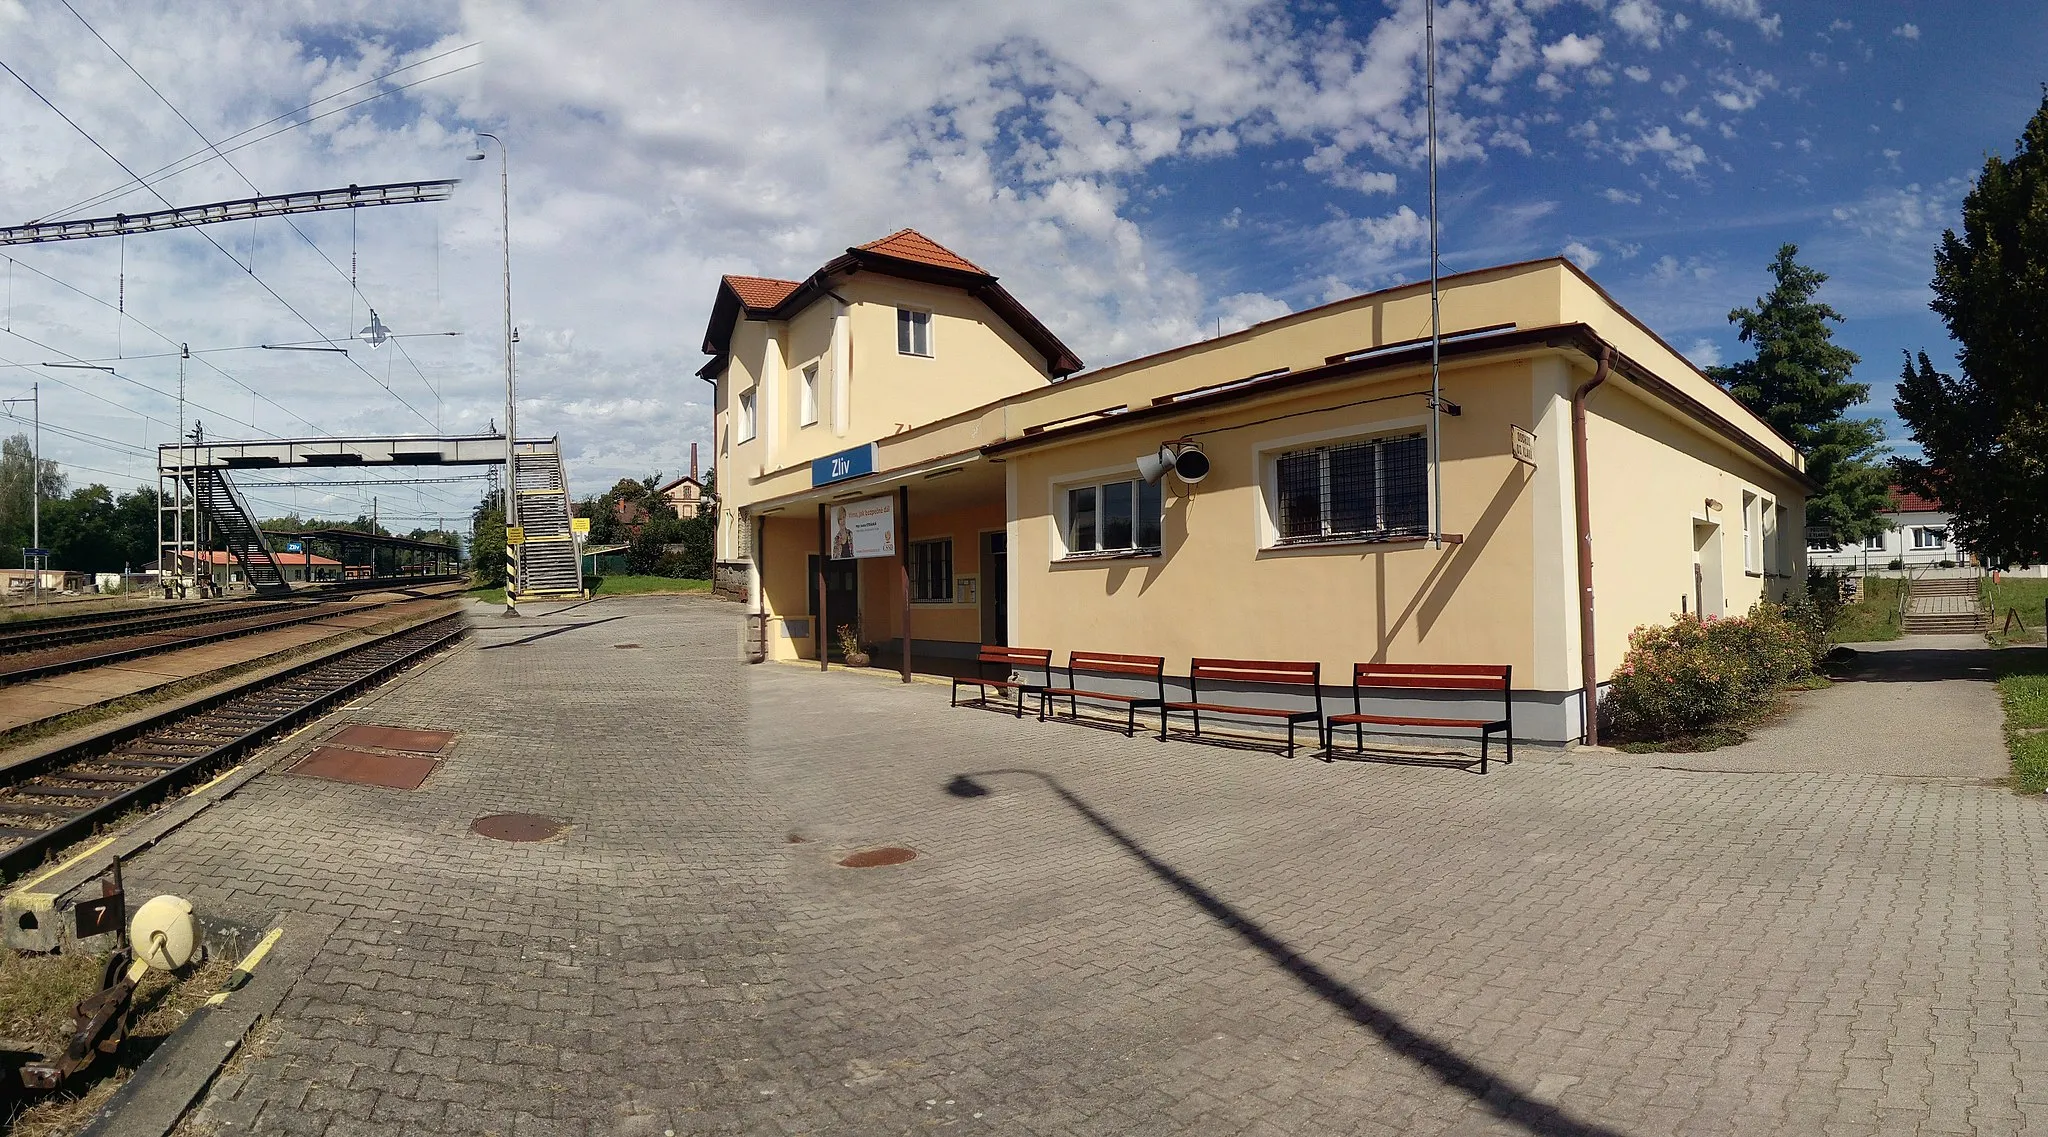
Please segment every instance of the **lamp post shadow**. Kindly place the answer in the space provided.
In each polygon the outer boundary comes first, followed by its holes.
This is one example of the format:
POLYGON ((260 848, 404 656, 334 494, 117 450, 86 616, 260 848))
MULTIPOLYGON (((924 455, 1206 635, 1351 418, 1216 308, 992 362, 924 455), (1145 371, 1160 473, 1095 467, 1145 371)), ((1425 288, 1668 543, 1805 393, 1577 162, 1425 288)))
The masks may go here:
POLYGON ((1038 778, 1066 804, 1165 883, 1262 954, 1304 988, 1369 1031, 1404 1058, 1423 1068, 1441 1083, 1463 1093, 1496 1116, 1540 1137, 1626 1137, 1623 1131, 1575 1118, 1553 1105, 1536 1100, 1510 1082, 1426 1034, 1410 1026, 1397 1015, 1360 994, 1220 898, 1158 858, 1048 774, 1036 770, 1011 768, 956 775, 944 786, 948 795, 968 799, 988 796, 994 791, 976 779, 1015 775, 1038 778))

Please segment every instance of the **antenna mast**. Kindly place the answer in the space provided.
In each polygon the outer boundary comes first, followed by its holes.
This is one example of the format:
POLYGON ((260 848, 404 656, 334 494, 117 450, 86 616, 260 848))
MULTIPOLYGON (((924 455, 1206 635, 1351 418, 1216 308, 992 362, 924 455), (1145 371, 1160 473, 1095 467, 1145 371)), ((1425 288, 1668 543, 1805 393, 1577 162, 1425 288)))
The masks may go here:
POLYGON ((1430 443, 1432 478, 1432 508, 1431 535, 1436 547, 1442 548, 1442 490, 1440 436, 1441 425, 1440 360, 1441 332, 1438 273, 1437 141, 1435 80, 1436 58, 1433 19, 1435 0, 1425 0, 1428 195, 1429 199, 1429 273, 1431 316, 1431 420, 1430 443))

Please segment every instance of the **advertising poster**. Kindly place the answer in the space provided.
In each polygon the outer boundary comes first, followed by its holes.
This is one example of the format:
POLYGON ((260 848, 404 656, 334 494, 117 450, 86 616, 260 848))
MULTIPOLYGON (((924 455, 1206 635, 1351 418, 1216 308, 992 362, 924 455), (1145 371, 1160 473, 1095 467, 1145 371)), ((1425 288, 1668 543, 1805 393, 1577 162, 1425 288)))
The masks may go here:
POLYGON ((856 559, 896 556, 894 511, 895 499, 891 496, 881 496, 848 502, 830 507, 828 532, 831 559, 856 559))

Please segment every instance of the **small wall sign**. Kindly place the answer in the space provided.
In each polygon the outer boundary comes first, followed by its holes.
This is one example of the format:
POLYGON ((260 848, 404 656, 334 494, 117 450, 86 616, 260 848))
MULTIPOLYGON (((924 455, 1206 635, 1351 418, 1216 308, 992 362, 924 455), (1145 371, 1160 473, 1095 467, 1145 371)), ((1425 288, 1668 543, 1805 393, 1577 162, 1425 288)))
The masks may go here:
POLYGON ((1532 467, 1536 467, 1535 452, 1535 434, 1523 427, 1511 425, 1511 452, 1515 459, 1532 467))

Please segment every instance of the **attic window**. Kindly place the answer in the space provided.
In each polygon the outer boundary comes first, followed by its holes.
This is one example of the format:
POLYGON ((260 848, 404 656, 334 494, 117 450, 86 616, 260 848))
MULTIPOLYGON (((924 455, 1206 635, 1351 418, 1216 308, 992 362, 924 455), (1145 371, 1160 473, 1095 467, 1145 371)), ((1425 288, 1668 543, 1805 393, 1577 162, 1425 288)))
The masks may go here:
POLYGON ((931 312, 901 308, 897 312, 899 354, 928 357, 932 356, 930 328, 931 312))

